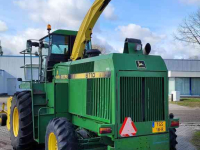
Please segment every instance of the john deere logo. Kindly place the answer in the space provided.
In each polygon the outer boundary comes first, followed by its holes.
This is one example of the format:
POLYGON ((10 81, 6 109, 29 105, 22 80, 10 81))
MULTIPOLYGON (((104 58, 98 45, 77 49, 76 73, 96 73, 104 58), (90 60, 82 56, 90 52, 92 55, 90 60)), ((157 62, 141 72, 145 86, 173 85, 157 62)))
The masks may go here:
POLYGON ((143 61, 136 61, 136 64, 138 68, 146 68, 145 62, 143 61))

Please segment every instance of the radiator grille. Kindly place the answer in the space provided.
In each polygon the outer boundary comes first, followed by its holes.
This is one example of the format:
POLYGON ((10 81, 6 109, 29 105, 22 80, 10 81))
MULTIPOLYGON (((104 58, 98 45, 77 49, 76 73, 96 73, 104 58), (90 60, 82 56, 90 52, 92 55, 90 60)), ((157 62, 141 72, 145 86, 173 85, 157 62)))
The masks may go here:
POLYGON ((88 79, 87 82, 87 109, 86 111, 87 115, 96 116, 94 117, 102 118, 108 120, 110 119, 110 110, 111 94, 110 89, 111 91, 110 78, 98 78, 96 79, 88 79))
POLYGON ((130 117, 132 118, 134 122, 155 121, 164 120, 164 78, 160 77, 121 77, 120 80, 120 102, 121 110, 120 108, 121 115, 120 119, 121 123, 124 121, 125 117, 130 117))

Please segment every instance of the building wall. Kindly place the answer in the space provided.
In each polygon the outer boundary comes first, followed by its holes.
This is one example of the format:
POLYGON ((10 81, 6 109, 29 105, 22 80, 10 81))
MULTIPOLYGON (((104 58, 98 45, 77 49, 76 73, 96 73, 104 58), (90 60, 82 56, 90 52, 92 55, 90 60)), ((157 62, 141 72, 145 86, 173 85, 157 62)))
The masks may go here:
POLYGON ((200 78, 191 78, 191 94, 194 95, 200 95, 200 78))
MULTIPOLYGON (((38 68, 32 68, 33 81, 34 80, 38 80, 38 76, 39 72, 38 68)), ((25 73, 25 77, 27 81, 31 80, 31 68, 26 68, 25 73)))
POLYGON ((169 93, 170 95, 172 91, 175 91, 175 78, 169 78, 169 93))
MULTIPOLYGON (((25 66, 24 65, 24 59, 22 55, 22 57, 20 56, 0 56, 0 68, 1 70, 5 70, 9 75, 14 77, 17 78, 22 78, 24 81, 24 69, 19 67, 25 66)), ((33 57, 33 64, 38 64, 38 57, 33 57)), ((30 64, 30 57, 26 57, 26 64, 30 64)))
POLYGON ((184 96, 191 96, 189 95, 196 96, 200 96, 200 60, 190 60, 170 59, 166 59, 165 62, 167 67, 169 71, 168 75, 169 77, 169 93, 170 95, 172 91, 180 91, 180 94, 184 96))
MULTIPOLYGON (((19 87, 20 83, 21 82, 17 81, 17 78, 22 78, 22 80, 25 80, 24 69, 20 67, 24 66, 24 57, 22 56, 0 56, 0 70, 5 70, 2 72, 4 72, 2 76, 0 74, 0 85, 4 85, 2 86, 0 86, 0 94, 3 93, 8 93, 9 87, 8 82, 13 81, 15 80, 15 84, 13 84, 10 86, 15 85, 16 89, 16 91, 20 91, 19 87)), ((33 57, 33 64, 38 64, 38 57, 33 57)), ((30 64, 30 57, 26 57, 25 65, 26 64, 30 64)))
POLYGON ((190 78, 186 78, 178 77, 180 78, 175 78, 175 91, 180 91, 180 94, 183 95, 190 95, 191 94, 190 91, 190 78))
POLYGON ((198 77, 189 77, 185 78, 181 77, 170 77, 169 80, 169 93, 170 95, 172 91, 179 91, 182 96, 200 96, 200 77, 196 78, 198 77))
POLYGON ((5 76, 5 71, 4 70, 0 70, 0 95, 2 93, 6 93, 6 91, 4 87, 5 87, 5 78, 4 80, 5 76))

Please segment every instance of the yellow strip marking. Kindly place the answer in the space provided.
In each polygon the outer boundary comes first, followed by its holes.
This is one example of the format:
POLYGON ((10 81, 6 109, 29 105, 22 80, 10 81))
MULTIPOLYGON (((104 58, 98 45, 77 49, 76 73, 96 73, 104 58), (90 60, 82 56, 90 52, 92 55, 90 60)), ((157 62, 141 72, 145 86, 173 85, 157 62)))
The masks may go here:
POLYGON ((90 72, 92 73, 88 73, 76 74, 72 74, 70 75, 70 79, 85 79, 100 78, 110 78, 111 76, 111 72, 90 72))
POLYGON ((110 78, 111 76, 111 72, 91 72, 89 73, 74 74, 68 75, 56 75, 55 78, 58 79, 85 79, 100 78, 110 78))
POLYGON ((56 77, 54 78, 59 79, 68 79, 68 75, 56 75, 56 77))

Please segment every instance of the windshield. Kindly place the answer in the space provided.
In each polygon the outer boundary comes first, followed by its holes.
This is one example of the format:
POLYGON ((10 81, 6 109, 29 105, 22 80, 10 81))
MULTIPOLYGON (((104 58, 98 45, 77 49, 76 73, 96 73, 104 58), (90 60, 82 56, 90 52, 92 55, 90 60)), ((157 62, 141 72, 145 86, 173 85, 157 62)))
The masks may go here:
MULTIPOLYGON (((70 36, 70 39, 69 36, 59 35, 51 35, 50 39, 51 39, 50 45, 51 43, 52 45, 52 49, 51 53, 56 54, 66 54, 68 50, 69 52, 69 49, 71 54, 71 50, 72 51, 75 40, 76 37, 74 36, 70 36), (71 40, 71 44, 69 44, 70 42, 71 40)), ((85 45, 85 49, 88 50, 92 49, 92 46, 91 41, 88 41, 85 45)), ((49 42, 49 38, 47 37, 42 41, 48 44, 49 42)), ((45 54, 47 53, 46 51, 45 54)))
POLYGON ((67 36, 53 35, 52 44, 52 53, 55 54, 66 54, 66 53, 69 49, 69 37, 67 36))

